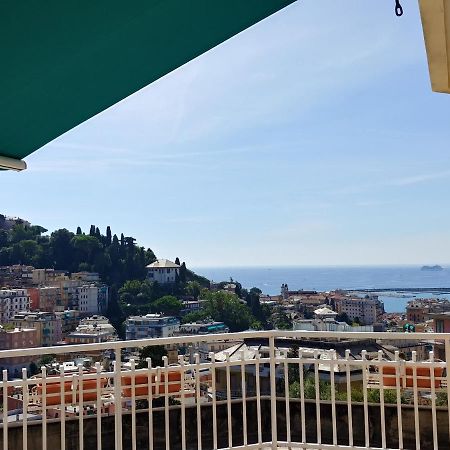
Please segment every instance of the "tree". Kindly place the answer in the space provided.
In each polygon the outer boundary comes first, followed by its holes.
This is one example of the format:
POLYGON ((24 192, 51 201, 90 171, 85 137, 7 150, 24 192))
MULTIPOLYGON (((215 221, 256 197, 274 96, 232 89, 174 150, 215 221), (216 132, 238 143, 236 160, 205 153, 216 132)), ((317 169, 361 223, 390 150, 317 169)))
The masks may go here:
POLYGON ((60 229, 53 232, 50 237, 50 244, 52 248, 53 263, 56 268, 65 269, 70 269, 73 263, 75 263, 74 259, 74 255, 73 248, 71 244, 71 241, 74 236, 74 234, 66 229, 60 229))
POLYGON ((166 295, 158 299, 152 303, 152 308, 153 312, 158 313, 162 313, 168 315, 173 315, 178 316, 183 306, 181 302, 175 297, 170 295, 166 295))
POLYGON ((292 321, 290 317, 285 313, 281 307, 278 307, 274 313, 273 316, 273 324, 276 329, 285 330, 291 330, 292 328, 292 321))
POLYGON ((200 309, 202 310, 194 311, 190 312, 182 316, 182 323, 191 323, 199 321, 205 320, 208 318, 208 314, 206 310, 204 309, 200 309))
POLYGON ((151 358, 152 367, 163 366, 163 356, 167 356, 167 351, 164 346, 161 345, 157 346, 147 346, 142 348, 139 352, 139 358, 140 360, 136 368, 146 368, 147 364, 146 359, 151 358))
POLYGON ((180 267, 179 272, 179 279, 182 284, 186 283, 187 273, 186 265, 185 262, 183 262, 180 267))
POLYGON ((38 363, 38 367, 39 367, 51 364, 55 359, 55 355, 51 354, 47 354, 42 356, 38 363))
POLYGON ((346 312, 339 314, 336 316, 336 321, 343 322, 345 322, 350 325, 352 324, 352 322, 346 312))
POLYGON ((255 320, 248 307, 241 302, 236 295, 228 292, 219 291, 217 292, 209 292, 206 296, 206 300, 204 308, 206 315, 217 321, 222 321, 229 327, 231 332, 247 330, 253 321, 255 320))
POLYGON ((181 265, 180 262, 179 258, 177 257, 176 256, 175 263, 175 264, 180 265, 181 265))
POLYGON ((82 233, 81 227, 79 226, 78 226, 76 231, 76 235, 81 235, 82 233))
POLYGON ((8 241, 8 233, 6 230, 0 229, 0 248, 4 247, 7 245, 8 241))
POLYGON ((260 301, 260 294, 263 292, 258 288, 253 287, 245 296, 245 299, 247 304, 250 309, 253 316, 260 322, 262 327, 267 327, 267 320, 270 315, 270 311, 262 307, 260 301))
POLYGON ((197 300, 200 294, 201 290, 202 289, 200 284, 196 281, 191 281, 187 283, 186 290, 188 294, 193 296, 195 300, 197 300))
POLYGON ((110 246, 112 242, 112 237, 111 230, 110 226, 107 226, 106 231, 106 241, 105 241, 107 246, 110 246))
POLYGON ((96 253, 101 247, 100 243, 96 237, 89 235, 75 235, 71 240, 71 245, 76 251, 79 261, 84 262, 93 263, 94 257, 96 253))
POLYGON ((96 229, 95 225, 91 225, 90 228, 90 230, 89 235, 91 236, 95 236, 95 227, 96 229))
POLYGON ((141 292, 142 282, 139 280, 129 280, 124 283, 124 284, 119 290, 119 295, 121 295, 127 293, 135 297, 141 292))
POLYGON ((30 376, 32 376, 36 375, 39 371, 39 370, 35 362, 31 362, 29 366, 29 372, 30 376))

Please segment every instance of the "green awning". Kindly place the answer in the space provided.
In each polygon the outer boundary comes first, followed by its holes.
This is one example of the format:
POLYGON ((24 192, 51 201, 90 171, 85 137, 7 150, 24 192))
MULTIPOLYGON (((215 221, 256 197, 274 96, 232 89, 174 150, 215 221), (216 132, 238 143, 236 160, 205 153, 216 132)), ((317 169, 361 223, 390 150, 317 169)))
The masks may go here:
POLYGON ((296 0, 88 0, 2 0, 0 4, 0 156, 21 159, 72 128, 245 29, 296 0))

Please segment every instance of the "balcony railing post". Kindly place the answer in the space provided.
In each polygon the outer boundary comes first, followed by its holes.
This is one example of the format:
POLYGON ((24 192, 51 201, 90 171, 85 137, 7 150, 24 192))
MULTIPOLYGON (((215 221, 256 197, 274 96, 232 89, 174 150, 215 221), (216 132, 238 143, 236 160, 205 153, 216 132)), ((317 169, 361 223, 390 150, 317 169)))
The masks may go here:
MULTIPOLYGON (((181 391, 181 395, 180 399, 181 403, 181 442, 182 450, 186 450, 186 414, 185 410, 186 404, 186 399, 185 395, 186 391, 186 375, 184 355, 180 355, 178 358, 180 366, 181 391)), ((213 433, 216 433, 216 424, 214 421, 214 415, 213 416, 213 433)), ((213 389, 213 393, 215 394, 215 389, 213 389)), ((212 413, 214 414, 214 408, 212 413)))
POLYGON ((97 424, 96 422, 97 428, 97 450, 102 450, 102 434, 101 436, 102 428, 101 424, 102 416, 102 400, 101 377, 101 366, 99 362, 95 362, 96 378, 96 413, 97 424))
MULTIPOLYGON (((83 366, 80 362, 78 365, 78 384, 77 382, 78 390, 78 407, 79 429, 79 448, 82 449, 84 448, 84 421, 83 423, 84 418, 84 414, 83 397, 84 397, 83 390, 84 377, 83 376, 83 366)), ((76 399, 76 391, 74 388, 75 394, 76 399)))
POLYGON ((269 337, 269 349, 270 371, 270 384, 271 406, 271 431, 272 449, 277 449, 277 407, 276 384, 276 365, 275 342, 275 338, 273 335, 269 337))
POLYGON ((122 402, 121 393, 122 389, 121 384, 121 349, 116 347, 115 351, 114 374, 114 401, 115 423, 115 450, 122 450, 122 402))
MULTIPOLYGON (((397 411, 398 440, 399 444, 399 448, 403 448, 403 425, 402 416, 401 393, 401 382, 403 381, 401 377, 402 362, 400 359, 398 350, 396 349, 394 359, 396 363, 395 372, 396 397, 397 411)), ((381 374, 381 378, 380 382, 384 385, 384 381, 383 374, 381 374)))
POLYGON ((42 450, 47 450, 47 370, 45 366, 42 366, 41 370, 42 376, 42 401, 41 405, 42 411, 42 450))
POLYGON ((28 424, 28 410, 29 396, 27 380, 27 368, 22 368, 22 388, 23 402, 22 411, 23 415, 22 424, 23 422, 22 431, 22 450, 28 450, 28 430, 27 432, 28 424))
POLYGON ((3 392, 3 449, 8 450, 8 388, 7 384, 8 378, 8 374, 7 370, 3 370, 3 386, 2 384, 3 392))
POLYGON ((447 394, 447 402, 448 415, 449 435, 450 438, 450 338, 445 338, 444 342, 445 358, 445 370, 446 374, 447 394))

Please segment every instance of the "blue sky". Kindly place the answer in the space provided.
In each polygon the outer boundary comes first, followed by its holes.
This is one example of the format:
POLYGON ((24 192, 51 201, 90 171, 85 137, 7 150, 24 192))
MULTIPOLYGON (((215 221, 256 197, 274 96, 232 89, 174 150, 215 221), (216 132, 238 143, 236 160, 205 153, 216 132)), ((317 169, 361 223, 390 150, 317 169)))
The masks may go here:
POLYGON ((161 257, 185 259, 190 266, 416 264, 450 262, 450 209, 447 202, 450 189, 449 115, 450 96, 431 92, 417 3, 404 1, 405 16, 394 17, 394 1, 326 0, 302 0, 237 36, 69 132, 27 158, 29 169, 22 173, 7 173, 0 176, 0 208, 3 213, 24 217, 51 230, 62 227, 88 230, 91 223, 136 237, 139 243, 150 247, 161 257))

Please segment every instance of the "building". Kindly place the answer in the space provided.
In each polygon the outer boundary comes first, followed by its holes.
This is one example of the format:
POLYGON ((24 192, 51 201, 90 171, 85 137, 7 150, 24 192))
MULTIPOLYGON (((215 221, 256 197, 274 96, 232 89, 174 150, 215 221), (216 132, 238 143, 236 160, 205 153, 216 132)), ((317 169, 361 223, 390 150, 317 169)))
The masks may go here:
MULTIPOLYGON (((435 333, 450 333, 450 312, 445 312, 441 313, 430 314, 430 318, 432 319, 433 329, 435 333)), ((436 340, 434 344, 434 349, 435 357, 446 362, 445 342, 436 340)))
POLYGON ((93 272, 81 271, 83 272, 76 272, 71 274, 70 279, 73 280, 77 280, 85 282, 96 282, 100 281, 100 278, 99 273, 93 272))
POLYGON ((169 316, 165 316, 161 314, 148 314, 144 316, 131 316, 126 321, 126 340, 166 337, 170 337, 179 331, 180 325, 180 321, 175 317, 169 316))
POLYGON ((204 300, 199 299, 197 300, 190 299, 188 300, 182 300, 183 308, 181 311, 182 314, 186 314, 190 312, 198 311, 202 308, 202 304, 206 301, 204 300))
POLYGON ((346 314, 351 321, 358 320, 363 324, 371 325, 377 322, 379 317, 379 299, 370 297, 369 298, 349 297, 345 296, 334 300, 336 309, 339 315, 346 314))
POLYGON ((293 326, 293 331, 328 331, 351 332, 373 332, 375 328, 371 325, 353 327, 345 322, 336 321, 337 313, 329 308, 327 306, 314 311, 314 319, 306 319, 294 321, 293 326))
POLYGON ((11 229, 15 226, 17 225, 21 225, 26 227, 30 227, 31 223, 28 221, 16 216, 7 216, 0 214, 0 229, 4 229, 7 230, 11 229))
POLYGON ((313 291, 297 290, 293 291, 289 290, 288 284, 282 284, 281 289, 281 295, 282 299, 287 300, 291 297, 293 297, 314 296, 318 294, 317 291, 313 291))
POLYGON ((179 275, 180 265, 166 259, 160 259, 146 266, 148 273, 147 277, 149 281, 155 281, 161 284, 168 284, 175 283, 177 276, 179 275))
POLYGON ((38 346, 50 346, 55 345, 62 340, 62 317, 56 314, 49 312, 19 312, 11 318, 10 323, 16 327, 21 328, 35 328, 37 331, 38 346))
POLYGON ((10 321, 13 316, 17 313, 21 311, 29 311, 30 307, 30 299, 28 293, 26 289, 0 289, 0 323, 6 323, 10 321))
POLYGON ((58 312, 60 311, 55 312, 55 316, 61 319, 62 334, 63 338, 76 329, 80 322, 80 312, 77 310, 64 310, 66 311, 58 312))
POLYGON ((63 311, 68 309, 73 310, 79 310, 83 315, 97 314, 106 312, 109 301, 109 289, 107 285, 97 281, 88 283, 78 279, 66 279, 49 282, 48 285, 59 289, 61 298, 61 307, 56 310, 63 311))
POLYGON ((20 265, 2 266, 0 268, 0 287, 19 288, 27 287, 32 285, 32 270, 35 269, 31 266, 23 265, 18 264, 20 265))
POLYGON ((97 301, 98 307, 98 313, 106 313, 109 303, 109 287, 106 285, 97 283, 98 293, 97 301))
POLYGON ((179 334, 183 335, 196 334, 196 335, 201 334, 211 334, 228 333, 229 329, 223 322, 205 321, 199 321, 201 322, 186 323, 180 326, 179 334))
POLYGON ((74 331, 68 334, 65 340, 67 344, 79 344, 96 343, 114 341, 118 339, 116 331, 107 318, 103 316, 94 315, 94 316, 82 319, 74 331))
MULTIPOLYGON (((14 327, 10 329, 0 326, 0 350, 19 349, 38 347, 39 346, 37 329, 33 328, 20 328, 14 327)), ((4 358, 0 360, 1 365, 0 370, 8 369, 10 376, 18 377, 21 376, 21 368, 29 366, 31 360, 30 357, 20 356, 18 357, 4 358)))
POLYGON ((426 322, 430 316, 429 315, 442 313, 450 311, 450 302, 446 299, 416 299, 408 302, 406 309, 406 316, 408 321, 415 324, 422 323, 426 322))
POLYGON ((52 287, 46 286, 37 288, 38 293, 39 297, 39 302, 38 309, 40 310, 49 312, 62 311, 64 310, 64 306, 62 302, 61 290, 57 287, 52 287))
MULTIPOLYGON (((257 353, 263 358, 269 357, 269 352, 268 348, 260 345, 247 345, 244 341, 231 346, 228 345, 225 349, 215 353, 215 362, 222 362, 228 361, 239 362, 241 361, 246 362, 255 360, 257 353)), ((270 392, 270 370, 269 365, 260 364, 258 376, 252 363, 245 366, 245 387, 247 395, 256 395, 256 377, 259 376, 260 390, 260 394, 265 395, 270 392)), ((229 371, 230 389, 231 397, 238 397, 242 395, 242 380, 241 367, 237 365, 230 367, 229 371)), ((227 397, 227 370, 225 366, 216 367, 216 391, 212 394, 221 399, 227 397)), ((289 349, 281 348, 276 348, 275 352, 278 358, 286 358, 288 354, 289 349)), ((281 379, 283 374, 281 366, 277 364, 275 375, 277 381, 281 379)))
POLYGON ((76 288, 76 294, 78 302, 78 310, 83 314, 98 314, 99 310, 99 306, 98 295, 99 291, 98 287, 94 284, 84 285, 76 288))
POLYGON ((32 280, 34 285, 40 285, 47 284, 51 282, 58 281, 68 280, 69 278, 66 271, 62 270, 59 270, 44 268, 40 269, 33 269, 32 274, 32 280))

